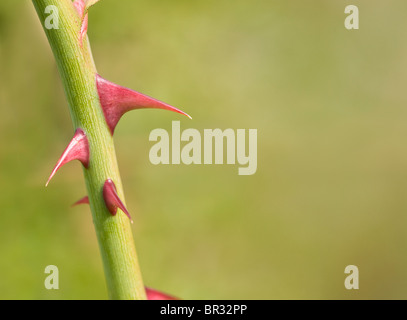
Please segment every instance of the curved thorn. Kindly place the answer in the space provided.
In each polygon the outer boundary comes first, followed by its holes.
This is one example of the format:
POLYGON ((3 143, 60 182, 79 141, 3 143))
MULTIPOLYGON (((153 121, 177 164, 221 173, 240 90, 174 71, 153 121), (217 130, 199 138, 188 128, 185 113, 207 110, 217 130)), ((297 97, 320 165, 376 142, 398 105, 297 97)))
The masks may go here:
POLYGON ((145 287, 147 298, 147 300, 179 300, 178 298, 169 295, 158 291, 147 287, 145 287))
POLYGON ((89 204, 89 200, 88 196, 86 196, 82 198, 73 204, 72 204, 71 208, 72 207, 82 204, 89 204))
POLYGON ((131 110, 145 108, 155 108, 173 111, 184 115, 192 119, 188 114, 172 106, 160 101, 143 94, 121 86, 115 84, 108 81, 97 74, 96 77, 97 88, 101 104, 105 117, 107 123, 112 134, 113 135, 116 126, 121 117, 127 112, 131 110))
POLYGON ((111 179, 107 179, 103 187, 103 197, 106 205, 110 213, 114 216, 115 216, 117 212, 117 208, 121 209, 128 217, 130 220, 132 224, 134 222, 133 221, 128 211, 121 200, 120 199, 117 193, 116 187, 114 183, 111 179))
POLYGON ((53 170, 46 184, 47 187, 50 181, 58 170, 65 164, 73 160, 79 160, 87 169, 89 165, 89 147, 88 140, 85 134, 82 129, 77 129, 72 140, 62 154, 56 165, 53 170))

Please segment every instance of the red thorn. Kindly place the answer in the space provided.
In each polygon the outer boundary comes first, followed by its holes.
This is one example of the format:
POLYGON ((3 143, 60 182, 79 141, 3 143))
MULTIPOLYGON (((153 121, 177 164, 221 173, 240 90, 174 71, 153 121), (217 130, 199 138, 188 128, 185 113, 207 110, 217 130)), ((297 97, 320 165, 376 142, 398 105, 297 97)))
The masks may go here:
POLYGON ((100 101, 106 120, 112 134, 113 134, 116 126, 121 117, 127 112, 131 110, 145 108, 153 108, 169 110, 182 114, 192 119, 188 114, 180 110, 165 103, 130 89, 117 85, 106 80, 100 76, 96 75, 97 90, 98 90, 100 101))
POLYGON ((145 287, 147 298, 147 300, 179 300, 179 299, 173 296, 171 296, 153 289, 146 287, 145 287))
POLYGON ((82 129, 77 129, 72 140, 64 151, 56 165, 53 170, 45 186, 47 186, 52 178, 59 169, 65 164, 73 160, 79 160, 87 169, 89 165, 89 147, 88 140, 85 134, 82 129))
POLYGON ((89 200, 88 196, 86 196, 82 198, 73 204, 72 203, 72 207, 82 204, 89 204, 89 200))
POLYGON ((129 213, 120 199, 117 193, 116 187, 114 183, 111 179, 107 179, 104 185, 103 190, 103 197, 106 205, 110 213, 114 216, 115 216, 117 212, 117 208, 120 208, 129 218, 132 224, 134 222, 133 221, 129 213))
POLYGON ((88 21, 87 6, 84 0, 77 0, 73 2, 73 4, 81 19, 81 27, 79 37, 79 42, 82 47, 83 44, 83 40, 86 34, 88 27, 88 21))

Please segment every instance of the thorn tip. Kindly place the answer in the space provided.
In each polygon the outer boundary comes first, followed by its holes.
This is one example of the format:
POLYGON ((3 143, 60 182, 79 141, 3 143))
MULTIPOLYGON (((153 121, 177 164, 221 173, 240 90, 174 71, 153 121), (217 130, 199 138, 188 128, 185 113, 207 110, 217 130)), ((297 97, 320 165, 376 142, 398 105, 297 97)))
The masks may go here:
POLYGON ((88 196, 86 196, 82 198, 73 204, 72 204, 71 208, 72 207, 82 204, 89 204, 89 200, 88 196))
POLYGON ((75 132, 74 136, 69 144, 62 154, 54 168, 46 183, 47 187, 49 183, 58 170, 65 164, 73 160, 79 160, 83 164, 86 169, 89 165, 89 147, 88 140, 85 133, 82 129, 78 128, 75 132))

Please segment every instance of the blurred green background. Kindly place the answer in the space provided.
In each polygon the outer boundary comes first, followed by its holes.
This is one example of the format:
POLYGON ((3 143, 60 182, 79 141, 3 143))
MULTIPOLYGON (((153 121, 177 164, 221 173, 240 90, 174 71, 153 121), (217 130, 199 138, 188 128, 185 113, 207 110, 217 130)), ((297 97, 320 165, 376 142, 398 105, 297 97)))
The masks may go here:
MULTIPOLYGON (((192 121, 169 112, 145 110, 129 113, 122 120, 115 133, 116 149, 129 209, 135 220, 133 229, 144 279, 147 285, 186 299, 407 299, 407 124, 407 30, 406 26, 407 2, 402 0, 376 1, 172 0, 103 0, 90 11, 89 36, 99 73, 110 81, 132 88, 179 107, 193 116, 192 121), (258 170, 254 176, 238 176, 237 165, 152 165, 149 161, 149 133, 156 128, 171 130, 171 120, 181 120, 181 129, 239 128, 258 129, 258 170), (351 31, 344 29, 344 7, 349 4, 359 5, 361 30, 351 31), (358 265, 360 273, 360 290, 345 290, 345 266, 358 265)), ((58 173, 47 189, 44 184, 54 164, 73 134, 68 108, 54 59, 30 0, 1 0, 0 8, 0 299, 107 299, 102 266, 89 207, 69 207, 86 192, 80 165, 76 162, 68 165, 58 173), (50 264, 59 266, 60 290, 46 290, 44 268, 50 264)))

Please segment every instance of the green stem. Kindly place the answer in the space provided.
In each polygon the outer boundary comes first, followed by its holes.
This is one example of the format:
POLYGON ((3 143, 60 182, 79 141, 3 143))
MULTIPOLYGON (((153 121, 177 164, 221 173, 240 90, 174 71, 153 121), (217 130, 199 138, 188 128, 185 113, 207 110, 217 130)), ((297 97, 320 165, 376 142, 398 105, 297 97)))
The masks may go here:
POLYGON ((79 44, 79 37, 81 20, 73 5, 71 0, 32 0, 55 57, 62 80, 69 106, 74 128, 82 128, 88 137, 90 149, 90 160, 88 169, 84 169, 84 173, 90 205, 103 262, 109 295, 111 299, 146 299, 129 220, 120 210, 116 216, 112 216, 106 207, 102 194, 104 182, 109 178, 113 180, 117 188, 118 194, 124 203, 124 195, 114 148, 113 140, 107 125, 100 104, 95 81, 96 70, 87 37, 83 40, 83 46, 79 44), (59 15, 59 29, 46 29, 45 20, 50 15, 45 13, 45 8, 50 5, 57 6, 59 15))

